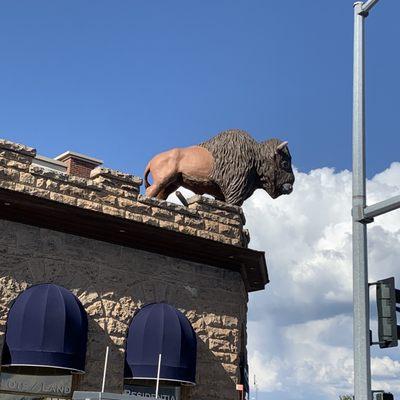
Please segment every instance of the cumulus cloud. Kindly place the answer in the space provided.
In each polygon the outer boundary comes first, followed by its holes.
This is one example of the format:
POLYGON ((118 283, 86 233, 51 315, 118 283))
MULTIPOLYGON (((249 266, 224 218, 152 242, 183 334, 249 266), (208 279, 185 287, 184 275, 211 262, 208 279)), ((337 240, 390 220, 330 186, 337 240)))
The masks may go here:
MULTIPOLYGON (((296 172, 295 192, 272 201, 264 191, 258 191, 245 203, 244 208, 251 237, 250 247, 266 251, 268 267, 271 282, 265 291, 251 294, 249 308, 249 358, 252 381, 255 373, 259 393, 257 398, 295 399, 338 399, 339 395, 352 393, 353 388, 352 321, 351 202, 351 173, 347 171, 337 172, 329 168, 321 168, 308 173, 296 172)), ((377 218, 368 228, 370 281, 382 279, 393 275, 400 284, 400 211, 377 218)), ((374 349, 372 354, 373 388, 400 393, 400 365, 396 349, 386 350, 374 349)), ((370 205, 400 193, 400 163, 393 163, 389 168, 368 181, 368 201, 370 205)), ((371 325, 376 332, 376 322, 371 325)), ((375 306, 371 304, 372 312, 375 306)))
MULTIPOLYGON (((351 173, 347 171, 336 172, 333 168, 321 168, 305 173, 295 171, 296 179, 294 192, 289 196, 282 196, 273 201, 264 191, 258 191, 243 205, 251 238, 250 247, 265 251, 271 281, 264 292, 257 292, 250 295, 248 330, 248 347, 252 393, 251 398, 255 398, 254 374, 258 389, 258 399, 299 400, 305 399, 324 400, 338 399, 340 394, 351 394, 353 389, 352 316, 351 207, 351 173)), ((400 210, 377 218, 368 228, 369 248, 369 272, 370 282, 394 275, 400 287, 400 210)), ((384 350, 373 348, 371 362, 373 377, 373 389, 385 390, 400 395, 400 363, 397 348, 384 350)), ((367 182, 368 203, 372 204, 400 194, 400 163, 394 163, 387 169, 367 182)), ((376 337, 376 321, 372 320, 371 326, 376 337)), ((372 319, 376 315, 375 305, 371 304, 372 319)), ((168 199, 180 203, 174 194, 168 199)), ((191 192, 181 189, 186 198, 191 192)))

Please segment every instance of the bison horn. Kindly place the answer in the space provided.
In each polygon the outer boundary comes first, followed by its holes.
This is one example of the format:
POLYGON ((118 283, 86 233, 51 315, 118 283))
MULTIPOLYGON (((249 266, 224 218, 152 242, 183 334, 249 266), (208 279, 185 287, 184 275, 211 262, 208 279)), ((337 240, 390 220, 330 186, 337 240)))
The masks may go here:
POLYGON ((288 141, 285 141, 283 142, 277 146, 276 151, 280 151, 281 150, 288 145, 288 141))

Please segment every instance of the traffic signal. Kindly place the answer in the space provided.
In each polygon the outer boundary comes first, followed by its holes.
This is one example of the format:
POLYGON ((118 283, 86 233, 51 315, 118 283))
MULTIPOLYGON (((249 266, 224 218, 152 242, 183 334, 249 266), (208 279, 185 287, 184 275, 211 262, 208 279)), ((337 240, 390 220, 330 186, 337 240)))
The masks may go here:
POLYGON ((400 303, 400 290, 396 289, 394 277, 391 277, 377 282, 377 292, 376 290, 377 298, 378 322, 378 335, 380 348, 394 347, 398 346, 399 328, 397 325, 397 320, 396 311, 400 311, 400 309, 396 307, 396 303, 400 303))
POLYGON ((386 393, 382 392, 384 393, 377 393, 376 397, 374 398, 377 400, 394 400, 393 394, 391 393, 386 393))

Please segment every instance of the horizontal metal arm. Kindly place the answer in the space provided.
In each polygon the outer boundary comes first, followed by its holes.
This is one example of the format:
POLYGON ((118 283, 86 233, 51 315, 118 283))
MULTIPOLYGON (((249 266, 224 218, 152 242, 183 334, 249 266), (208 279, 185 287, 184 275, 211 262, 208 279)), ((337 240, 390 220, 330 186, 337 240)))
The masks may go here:
POLYGON ((366 207, 364 210, 364 218, 369 219, 386 213, 397 209, 400 208, 400 196, 396 196, 381 202, 379 202, 371 206, 366 207))
POLYGON ((362 7, 362 12, 367 13, 377 4, 379 0, 369 0, 363 4, 362 7))

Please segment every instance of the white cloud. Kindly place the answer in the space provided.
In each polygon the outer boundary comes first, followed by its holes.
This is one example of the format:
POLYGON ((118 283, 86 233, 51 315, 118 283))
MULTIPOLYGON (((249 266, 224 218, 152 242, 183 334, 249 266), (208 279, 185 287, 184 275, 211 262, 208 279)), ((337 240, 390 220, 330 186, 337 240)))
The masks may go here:
POLYGON ((272 358, 265 362, 264 358, 261 352, 256 350, 253 354, 252 361, 253 368, 258 370, 261 369, 267 372, 257 378, 257 384, 259 388, 268 392, 274 391, 282 389, 282 381, 280 378, 280 372, 283 368, 282 361, 276 358, 277 359, 272 358))
POLYGON ((400 368, 400 362, 393 360, 386 356, 382 358, 376 357, 372 359, 371 368, 372 366, 372 372, 376 377, 391 378, 397 378, 399 374, 400 368))
MULTIPOLYGON (((296 171, 295 191, 290 195, 273 200, 263 191, 258 191, 243 205, 251 238, 250 247, 266 251, 267 264, 271 282, 264 291, 251 294, 249 307, 248 342, 251 384, 255 373, 259 390, 258 399, 296 400, 307 399, 323 400, 338 399, 340 394, 351 394, 353 389, 352 316, 351 212, 351 175, 349 171, 336 172, 330 168, 322 168, 305 173, 296 171)), ((370 282, 394 275, 400 286, 400 210, 377 218, 368 228, 370 282)), ((400 395, 400 362, 396 349, 381 350, 374 348, 372 352, 373 390, 382 389, 400 395)), ((400 163, 393 163, 389 168, 368 181, 368 203, 372 204, 400 193, 400 163)), ((372 321, 372 328, 376 338, 376 322, 372 321)), ((375 305, 371 303, 371 315, 375 315, 375 305)), ((181 189, 186 198, 191 192, 181 189)), ((169 200, 180 203, 172 194, 169 200)))
MULTIPOLYGON (((323 168, 304 173, 296 171, 295 191, 290 195, 271 200, 265 192, 259 190, 245 203, 244 208, 251 236, 250 247, 265 250, 271 282, 264 292, 251 294, 249 309, 249 359, 251 367, 251 376, 256 373, 260 399, 271 398, 271 391, 275 399, 338 399, 339 395, 352 393, 352 275, 351 252, 351 172, 345 171, 336 173, 333 169, 323 168)), ((385 216, 379 217, 369 227, 369 248, 370 282, 394 275, 400 283, 400 212, 396 211, 385 216)), ((384 389, 400 394, 400 364, 395 350, 373 349, 372 365, 374 389, 384 389)), ((393 163, 390 167, 368 182, 368 204, 400 194, 400 163, 393 163)), ((373 316, 375 304, 370 304, 373 316)))

